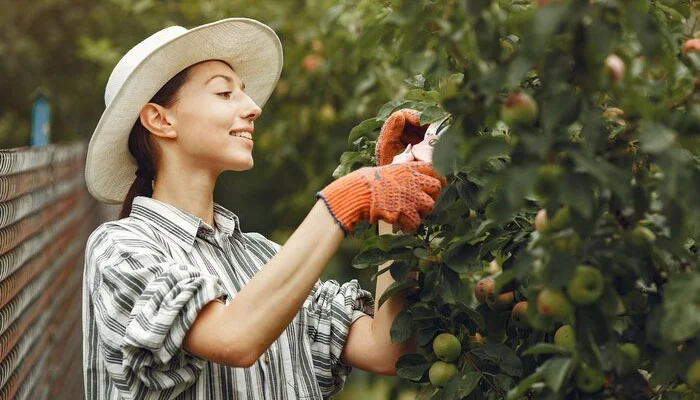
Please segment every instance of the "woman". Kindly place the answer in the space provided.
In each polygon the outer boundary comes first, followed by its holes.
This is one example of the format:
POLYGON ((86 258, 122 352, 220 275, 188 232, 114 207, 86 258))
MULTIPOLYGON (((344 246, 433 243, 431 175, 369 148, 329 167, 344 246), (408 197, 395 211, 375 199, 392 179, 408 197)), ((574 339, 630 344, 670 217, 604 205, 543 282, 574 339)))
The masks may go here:
POLYGON ((388 330, 400 307, 390 305, 374 312, 372 294, 360 288, 356 280, 340 285, 334 281, 321 282, 318 278, 344 237, 361 220, 390 222, 409 230, 417 226, 420 216, 429 212, 445 181, 424 162, 360 169, 336 181, 317 193, 318 202, 283 247, 256 233, 243 233, 237 216, 212 200, 217 176, 225 170, 245 171, 253 166, 254 123, 279 78, 282 65, 281 43, 271 28, 251 19, 232 18, 193 28, 171 27, 157 32, 131 49, 117 64, 106 85, 105 110, 90 141, 86 163, 86 182, 91 195, 105 203, 123 203, 121 219, 99 225, 87 241, 83 293, 84 370, 86 399, 321 399, 339 391, 352 367, 383 374, 392 374, 396 358, 410 347, 409 343, 391 344, 388 330))

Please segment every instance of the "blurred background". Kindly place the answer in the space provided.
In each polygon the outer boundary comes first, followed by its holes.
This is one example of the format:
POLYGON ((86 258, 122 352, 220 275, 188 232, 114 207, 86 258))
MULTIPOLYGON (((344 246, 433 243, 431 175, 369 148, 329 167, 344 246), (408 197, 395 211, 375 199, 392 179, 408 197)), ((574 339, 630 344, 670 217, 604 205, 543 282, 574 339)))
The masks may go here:
MULTIPOLYGON (((32 105, 38 94, 45 95, 51 107, 50 142, 58 144, 89 140, 104 107, 104 88, 113 66, 130 47, 157 30, 172 25, 190 27, 231 16, 256 18, 275 29, 283 44, 284 64, 281 79, 256 124, 255 168, 245 172, 227 172, 220 177, 214 199, 239 215, 243 231, 256 231, 283 244, 313 206, 315 192, 330 182, 341 153, 350 147, 347 141, 350 130, 361 121, 375 115, 383 104, 403 97, 411 87, 404 79, 426 69, 436 58, 431 49, 412 49, 414 57, 395 57, 396 51, 387 51, 378 44, 387 31, 376 28, 390 12, 391 2, 356 0, 262 0, 256 1, 204 0, 157 1, 151 0, 0 0, 0 150, 30 146, 32 105)), ((349 237, 321 277, 343 282, 357 277, 364 288, 374 292, 373 269, 359 270, 351 268, 351 260, 358 251, 361 240, 349 237)), ((372 376, 357 370, 352 373, 344 393, 335 398, 387 399, 391 378, 372 376)))

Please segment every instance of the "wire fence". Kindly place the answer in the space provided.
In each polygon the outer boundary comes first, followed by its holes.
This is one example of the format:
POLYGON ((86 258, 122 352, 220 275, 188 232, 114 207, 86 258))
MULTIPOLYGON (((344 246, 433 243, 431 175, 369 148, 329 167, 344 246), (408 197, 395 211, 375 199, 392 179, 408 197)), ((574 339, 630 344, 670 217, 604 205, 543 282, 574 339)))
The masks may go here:
POLYGON ((87 143, 79 142, 74 144, 0 150, 0 399, 67 399, 74 400, 83 398, 81 307, 81 286, 85 245, 88 236, 97 225, 106 220, 115 218, 115 209, 95 201, 88 193, 84 181, 84 168, 87 143))

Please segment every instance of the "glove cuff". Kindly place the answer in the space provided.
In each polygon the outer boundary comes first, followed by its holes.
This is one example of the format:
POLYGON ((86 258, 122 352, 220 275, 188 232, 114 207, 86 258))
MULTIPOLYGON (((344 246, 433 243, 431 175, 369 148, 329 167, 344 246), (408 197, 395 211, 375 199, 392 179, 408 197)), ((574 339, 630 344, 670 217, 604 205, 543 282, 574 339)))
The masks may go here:
POLYGON ((326 205, 334 219, 339 224, 345 235, 353 231, 355 224, 359 221, 368 219, 371 204, 369 184, 357 174, 353 173, 343 177, 332 183, 320 191, 316 193, 316 198, 322 199, 326 205))

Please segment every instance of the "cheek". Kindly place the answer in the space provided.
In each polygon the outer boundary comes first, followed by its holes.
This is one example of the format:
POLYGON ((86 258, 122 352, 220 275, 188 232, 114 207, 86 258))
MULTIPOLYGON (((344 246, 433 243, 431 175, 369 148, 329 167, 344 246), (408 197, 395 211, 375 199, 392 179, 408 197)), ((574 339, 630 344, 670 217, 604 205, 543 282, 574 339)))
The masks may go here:
POLYGON ((228 139, 227 135, 231 124, 231 111, 226 107, 222 106, 222 102, 203 101, 197 107, 182 111, 178 120, 179 130, 188 142, 206 141, 228 139))

